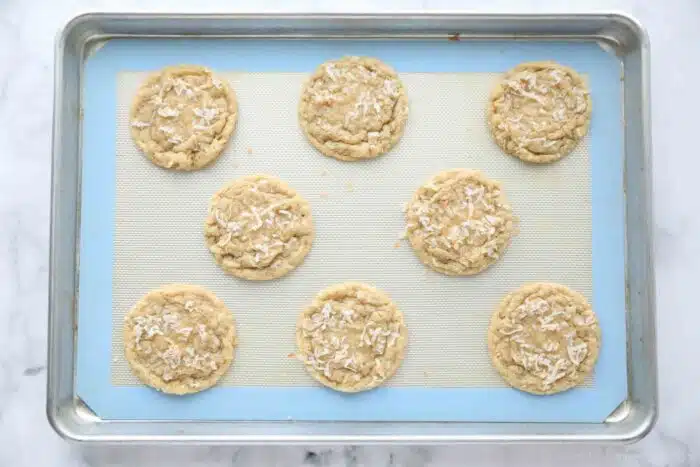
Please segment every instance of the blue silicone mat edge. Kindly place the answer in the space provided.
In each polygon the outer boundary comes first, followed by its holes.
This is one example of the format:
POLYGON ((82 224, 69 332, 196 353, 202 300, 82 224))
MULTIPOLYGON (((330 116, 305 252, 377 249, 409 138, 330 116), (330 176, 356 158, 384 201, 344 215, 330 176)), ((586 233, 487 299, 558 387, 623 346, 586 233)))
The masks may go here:
POLYGON ((80 237, 79 316, 76 392, 103 420, 305 420, 328 421, 463 421, 486 422, 576 422, 601 423, 627 396, 625 305, 625 240, 623 176, 623 156, 620 61, 593 43, 579 42, 459 41, 251 40, 162 40, 112 39, 85 63, 83 102, 82 195, 80 237), (512 389, 387 387, 354 395, 341 394, 321 387, 217 387, 198 394, 182 397, 166 395, 146 387, 115 387, 110 380, 112 316, 112 276, 115 187, 116 76, 119 71, 147 71, 178 63, 197 63, 214 69, 256 72, 311 72, 323 61, 344 55, 371 55, 390 63, 398 72, 502 72, 524 61, 555 60, 588 75, 594 108, 590 131, 593 234, 593 303, 603 331, 603 342, 596 370, 596 384, 591 388, 578 388, 552 396, 534 396, 512 389))

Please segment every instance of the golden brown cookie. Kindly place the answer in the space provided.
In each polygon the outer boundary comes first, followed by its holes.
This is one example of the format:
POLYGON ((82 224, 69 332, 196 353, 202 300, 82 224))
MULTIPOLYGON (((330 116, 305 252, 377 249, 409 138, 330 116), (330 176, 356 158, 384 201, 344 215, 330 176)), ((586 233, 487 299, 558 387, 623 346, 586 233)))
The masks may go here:
POLYGON ((174 284, 148 292, 126 315, 123 328, 126 359, 135 375, 144 383, 163 392, 180 395, 202 391, 213 386, 228 369, 233 360, 236 337, 233 317, 222 301, 207 290, 199 286, 174 284))
POLYGON ((327 288, 317 295, 310 306, 301 313, 297 325, 296 338, 298 350, 296 355, 304 364, 310 375, 324 385, 341 392, 357 392, 375 388, 394 375, 403 360, 408 335, 402 314, 387 295, 373 287, 358 283, 346 283, 327 288))
POLYGON ((488 332, 488 346, 492 361, 495 367, 508 384, 518 389, 535 394, 546 395, 567 390, 582 383, 592 372, 599 353, 601 334, 596 315, 582 295, 562 285, 547 283, 538 283, 525 286, 507 295, 492 317, 488 332))
POLYGON ((484 270, 503 256, 514 232, 514 218, 499 183, 486 178, 478 171, 463 169, 454 169, 438 173, 416 191, 406 209, 406 234, 414 250, 422 262, 436 271, 448 275, 474 275, 484 270))
POLYGON ((303 88, 299 109, 300 125, 310 143, 325 155, 346 161, 354 161, 373 158, 389 151, 401 138, 408 116, 408 100, 405 89, 394 70, 377 59, 365 57, 346 57, 326 62, 319 66, 303 88))
POLYGON ((235 180, 225 186, 212 197, 205 225, 205 241, 217 264, 226 272, 240 278, 252 280, 266 280, 278 278, 290 272, 301 264, 310 250, 314 236, 314 228, 309 204, 293 189, 276 177, 265 175, 254 175, 235 180))
POLYGON ((141 86, 131 108, 130 118, 131 134, 136 144, 154 164, 169 169, 187 171, 201 169, 216 160, 223 151, 235 128, 237 119, 237 104, 235 93, 226 82, 218 79, 205 67, 183 65, 165 68, 150 76, 141 86))
POLYGON ((534 62, 520 64, 506 74, 492 92, 488 109, 488 121, 493 136, 497 144, 507 153, 528 162, 537 163, 548 163, 558 160, 571 152, 587 133, 590 122, 592 105, 589 92, 582 78, 572 69, 553 62, 534 62))

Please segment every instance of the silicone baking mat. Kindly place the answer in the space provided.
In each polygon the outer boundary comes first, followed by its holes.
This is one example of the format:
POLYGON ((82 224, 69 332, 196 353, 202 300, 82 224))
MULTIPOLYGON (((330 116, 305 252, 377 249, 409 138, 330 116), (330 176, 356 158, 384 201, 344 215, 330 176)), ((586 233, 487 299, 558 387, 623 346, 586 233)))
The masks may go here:
POLYGON ((112 40, 86 63, 85 81, 78 394, 103 418, 169 419, 602 421, 626 395, 622 184, 618 61, 593 44, 450 43, 445 41, 364 42, 354 41, 171 41, 112 40), (528 281, 553 281, 569 285, 592 300, 603 330, 603 347, 594 379, 581 388, 548 398, 527 395, 506 387, 489 362, 485 339, 488 319, 502 296, 528 281), (194 396, 172 397, 139 385, 123 358, 121 327, 124 313, 148 290, 173 282, 197 283, 211 289, 229 306, 236 318, 240 342, 234 364, 218 387, 194 396), (294 327, 297 315, 320 289, 349 279, 370 283, 388 292, 405 314, 410 336, 407 356, 399 372, 384 388, 362 394, 341 395, 316 385, 290 353, 294 352, 294 327), (520 232, 502 260, 486 272, 472 278, 450 278, 430 271, 417 261, 409 245, 398 238, 404 226, 401 206, 421 183, 438 171, 455 167, 475 168, 500 181, 520 221, 520 232), (410 98, 410 119, 400 144, 388 155, 366 163, 344 163, 322 156, 308 144, 297 126, 298 93, 307 74, 325 60, 348 54, 377 56, 398 69, 410 98), (311 203, 317 233, 314 246, 304 265, 282 280, 254 283, 231 278, 218 269, 204 245, 202 228, 210 196, 231 178, 267 172, 286 180, 311 203), (235 88, 239 102, 239 123, 228 149, 211 168, 193 173, 175 173, 153 166, 135 147, 129 136, 128 108, 147 71, 178 63, 199 63, 213 68, 235 88), (484 120, 488 92, 501 73, 521 61, 554 59, 578 69, 589 80, 595 109, 590 135, 569 157, 549 166, 530 166, 503 154, 491 140, 484 120))

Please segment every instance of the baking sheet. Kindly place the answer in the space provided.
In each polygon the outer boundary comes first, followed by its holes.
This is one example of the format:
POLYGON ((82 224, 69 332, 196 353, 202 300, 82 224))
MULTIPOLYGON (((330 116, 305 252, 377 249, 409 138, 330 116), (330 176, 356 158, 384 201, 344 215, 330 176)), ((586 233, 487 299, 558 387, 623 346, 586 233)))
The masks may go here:
MULTIPOLYGON (((205 406, 235 388, 260 397, 272 390, 285 395, 311 394, 320 399, 328 419, 519 419, 526 405, 540 400, 506 388, 489 363, 484 339, 489 316, 502 296, 527 281, 547 280, 567 284, 597 303, 592 293, 593 250, 592 165, 589 139, 562 162, 545 167, 529 166, 501 153, 488 136, 484 113, 488 91, 505 63, 492 70, 487 66, 462 65, 463 72, 452 71, 455 61, 416 65, 405 46, 383 45, 386 61, 397 67, 408 90, 412 111, 404 137, 393 152, 369 163, 345 164, 322 156, 307 144, 297 127, 296 108, 303 78, 321 61, 349 52, 363 43, 324 43, 302 48, 317 53, 301 57, 303 73, 293 69, 281 43, 274 44, 279 62, 246 62, 247 70, 223 73, 239 95, 239 126, 225 155, 210 169, 189 174, 175 174, 153 166, 136 150, 128 134, 128 105, 143 74, 108 63, 115 91, 113 116, 116 157, 114 172, 110 329, 115 331, 111 340, 109 385, 124 390, 138 390, 136 398, 153 419, 153 397, 178 410, 167 417, 212 418, 205 406), (193 398, 174 399, 141 387, 127 387, 137 384, 121 356, 120 328, 123 315, 144 292, 169 282, 189 282, 207 286, 228 304, 237 318, 240 340, 236 361, 219 388, 193 398), (410 336, 407 360, 387 388, 358 397, 343 398, 315 385, 298 362, 287 357, 294 349, 294 323, 299 312, 322 287, 350 280, 364 281, 386 290, 405 313, 410 336), (501 182, 520 221, 520 233, 502 260, 484 274, 471 278, 449 278, 428 270, 419 263, 405 241, 396 247, 404 223, 400 205, 408 200, 415 189, 435 172, 454 167, 477 168, 501 182), (283 280, 261 283, 241 282, 220 272, 203 244, 202 226, 209 197, 229 179, 260 172, 278 174, 310 201, 318 235, 305 265, 283 280), (399 413, 385 403, 388 398, 422 404, 448 388, 452 398, 471 405, 490 398, 496 404, 500 394, 510 403, 492 410, 447 412, 431 403, 420 413, 399 413), (365 408, 386 406, 380 413, 352 413, 361 399, 365 408), (413 388, 427 391, 399 392, 413 388)), ((549 398, 541 415, 529 410, 532 421, 585 418, 577 404, 599 391, 618 393, 622 379, 609 376, 605 370, 592 387, 549 398)), ((246 418, 279 419, 319 419, 316 412, 290 406, 247 414, 241 411, 214 415, 226 419, 246 418)), ((606 360, 605 351, 625 345, 613 336, 623 336, 605 322, 624 323, 624 309, 610 311, 611 319, 601 316, 604 344, 598 375, 606 360)), ((568 46, 568 59, 580 55, 594 76, 607 57, 603 51, 568 46)), ((156 51, 152 40, 139 50, 131 44, 113 48, 112 60, 156 51)), ((160 60, 188 61, 166 47, 159 50, 160 60)), ((108 412, 118 418, 135 409, 112 405, 108 412)), ((186 53, 201 52, 200 43, 188 42, 181 42, 186 53)), ((594 80, 592 84, 594 107, 599 104, 594 80)), ((590 136, 596 138, 596 109, 590 136)), ((210 59, 223 51, 207 49, 210 59)), ((609 405, 612 399, 597 399, 609 405)))

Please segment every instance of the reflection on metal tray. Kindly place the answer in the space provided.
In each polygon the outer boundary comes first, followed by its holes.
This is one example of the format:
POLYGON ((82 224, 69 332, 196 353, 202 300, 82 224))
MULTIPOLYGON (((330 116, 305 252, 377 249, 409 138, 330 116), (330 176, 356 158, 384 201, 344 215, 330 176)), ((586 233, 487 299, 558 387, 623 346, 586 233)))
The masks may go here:
MULTIPOLYGON (((627 17, 612 15, 556 16, 415 15, 359 16, 250 16, 90 15, 77 18, 66 27, 58 43, 54 147, 54 195, 52 235, 48 410, 50 420, 61 435, 86 441, 173 441, 245 443, 262 442, 431 442, 533 440, 633 440, 646 433, 654 420, 656 399, 653 318, 653 280, 650 250, 648 193, 649 189, 646 59, 648 45, 642 29, 627 17), (481 39, 519 39, 598 43, 616 54, 624 72, 621 107, 624 114, 624 180, 607 193, 597 187, 594 176, 592 198, 595 221, 596 205, 616 190, 626 192, 626 245, 629 252, 626 265, 627 399, 604 423, 484 423, 494 417, 460 417, 435 414, 425 417, 382 417, 382 421, 360 421, 354 416, 323 418, 325 422, 304 421, 315 417, 294 416, 295 421, 229 422, 214 423, 196 415, 175 417, 151 416, 147 421, 113 421, 120 416, 104 416, 103 411, 87 400, 94 413, 82 403, 85 378, 75 378, 76 347, 76 324, 98 330, 99 321, 86 319, 105 298, 99 291, 112 286, 80 277, 81 293, 77 290, 79 272, 93 272, 93 257, 87 255, 86 245, 101 254, 85 237, 79 239, 81 212, 83 228, 113 225, 113 210, 96 212, 80 201, 98 179, 81 154, 94 135, 85 128, 95 123, 87 114, 85 127, 77 109, 82 109, 86 83, 84 60, 90 51, 112 38, 127 37, 146 39, 168 36, 182 37, 192 34, 207 37, 255 37, 263 41, 278 38, 314 38, 327 37, 370 40, 391 38, 393 42, 406 38, 428 40, 451 37, 466 41, 481 39), (78 268, 79 251, 84 269, 78 268), (154 421, 166 418, 172 420, 166 423, 154 421), (82 307, 78 323, 78 302, 82 307), (434 423, 449 420, 453 423, 434 423)), ((611 294, 624 294, 622 283, 611 294)), ((240 419, 266 419, 250 414, 240 419)), ((597 294, 601 288, 596 286, 594 304, 598 303, 597 294)), ((582 419, 564 417, 558 421, 582 419)), ((596 272, 593 283, 601 277, 596 272)))

